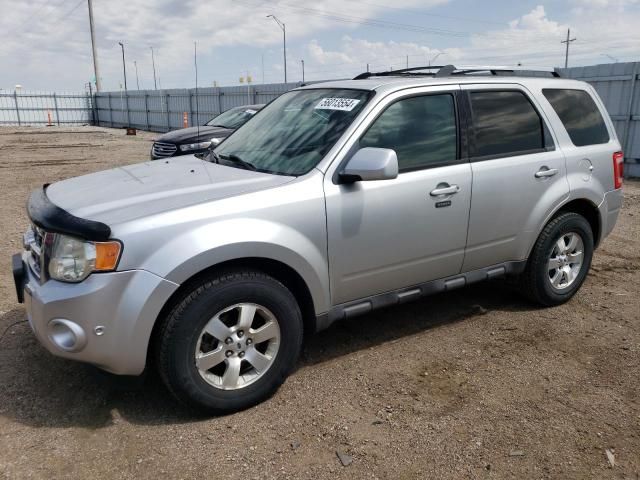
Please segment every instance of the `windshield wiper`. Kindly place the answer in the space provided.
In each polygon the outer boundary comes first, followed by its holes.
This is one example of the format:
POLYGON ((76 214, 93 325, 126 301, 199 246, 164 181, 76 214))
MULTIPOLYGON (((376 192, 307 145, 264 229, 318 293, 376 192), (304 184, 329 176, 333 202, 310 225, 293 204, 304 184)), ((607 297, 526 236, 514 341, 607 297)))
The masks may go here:
POLYGON ((248 170, 256 171, 257 167, 251 163, 246 161, 242 159, 238 156, 234 154, 224 155, 226 154, 221 154, 216 156, 221 159, 230 161, 239 165, 248 170))
POLYGON ((213 159, 214 163, 219 164, 219 160, 220 158, 216 152, 212 149, 213 150, 210 150, 209 154, 213 159))

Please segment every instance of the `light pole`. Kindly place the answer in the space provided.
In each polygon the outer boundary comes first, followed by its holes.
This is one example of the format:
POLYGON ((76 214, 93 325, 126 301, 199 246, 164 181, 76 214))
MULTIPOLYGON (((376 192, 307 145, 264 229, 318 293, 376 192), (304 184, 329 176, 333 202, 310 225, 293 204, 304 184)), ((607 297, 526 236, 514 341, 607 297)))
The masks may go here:
POLYGON ((123 70, 124 76, 124 89, 126 93, 127 91, 127 85, 126 68, 125 57, 124 46, 123 42, 118 42, 121 47, 122 51, 123 70))
POLYGON ((304 63, 304 59, 301 59, 302 71, 302 83, 306 82, 305 81, 305 74, 304 63))
POLYGON ((98 64, 97 50, 95 36, 95 29, 94 24, 93 13, 92 0, 88 0, 88 9, 90 26, 90 30, 92 49, 96 90, 99 93, 102 89, 100 74, 98 64))
POLYGON ((140 90, 139 81, 137 65, 137 61, 134 61, 134 65, 136 74, 136 80, 137 90, 140 90))
POLYGON ((284 66, 284 82, 287 83, 287 74, 286 51, 286 27, 284 23, 279 20, 276 16, 272 15, 268 15, 267 18, 272 18, 278 25, 281 29, 283 33, 283 44, 284 66))
POLYGON ((151 48, 152 64, 153 68, 154 84, 154 89, 157 90, 156 71, 155 64, 153 47, 151 45, 150 50, 151 48))

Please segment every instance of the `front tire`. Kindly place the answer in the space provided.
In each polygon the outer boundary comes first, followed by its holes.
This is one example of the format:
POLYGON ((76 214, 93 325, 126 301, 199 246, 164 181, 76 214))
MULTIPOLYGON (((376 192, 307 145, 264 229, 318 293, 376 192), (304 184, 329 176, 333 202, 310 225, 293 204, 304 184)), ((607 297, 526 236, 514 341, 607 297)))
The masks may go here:
POLYGON ((291 292, 277 280, 263 273, 254 271, 234 271, 206 279, 193 286, 190 291, 171 312, 160 327, 156 351, 159 373, 168 388, 178 400, 187 405, 211 414, 223 414, 247 408, 271 396, 284 381, 296 363, 302 345, 303 325, 300 309, 291 292))
POLYGON ((558 305, 566 302, 578 291, 585 279, 591 264, 594 246, 593 233, 588 221, 580 215, 572 212, 566 212, 558 215, 547 224, 538 238, 530 255, 525 272, 521 276, 521 292, 537 303, 546 306, 558 305))

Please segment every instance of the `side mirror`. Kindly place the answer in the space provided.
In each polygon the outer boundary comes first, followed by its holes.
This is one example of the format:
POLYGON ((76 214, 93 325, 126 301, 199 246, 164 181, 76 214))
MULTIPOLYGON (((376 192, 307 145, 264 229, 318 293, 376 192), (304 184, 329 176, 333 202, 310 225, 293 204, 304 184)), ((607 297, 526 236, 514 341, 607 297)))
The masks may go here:
POLYGON ((357 151, 349 160, 339 176, 343 184, 359 181, 388 180, 398 177, 398 162, 396 152, 391 149, 366 147, 357 151))

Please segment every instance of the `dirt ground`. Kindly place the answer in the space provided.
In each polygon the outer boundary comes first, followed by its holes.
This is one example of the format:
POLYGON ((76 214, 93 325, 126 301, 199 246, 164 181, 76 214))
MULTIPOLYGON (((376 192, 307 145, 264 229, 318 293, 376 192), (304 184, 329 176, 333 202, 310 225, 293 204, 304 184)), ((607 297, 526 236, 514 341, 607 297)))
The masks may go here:
POLYGON ((73 129, 57 127, 37 129, 0 129, 0 257, 6 266, 0 269, 0 426, 0 478, 289 478, 293 479, 426 478, 553 478, 640 479, 640 183, 626 182, 625 205, 615 231, 597 251, 591 273, 579 294, 565 306, 540 310, 520 298, 500 282, 483 284, 334 325, 331 329, 308 339, 297 370, 271 399, 247 411, 223 417, 205 419, 192 416, 173 401, 153 375, 143 381, 114 378, 85 365, 55 358, 38 345, 24 319, 24 308, 16 302, 8 257, 21 249, 21 236, 27 225, 24 207, 28 193, 41 184, 109 167, 148 159, 151 133, 126 138, 123 131, 89 127, 73 129))

